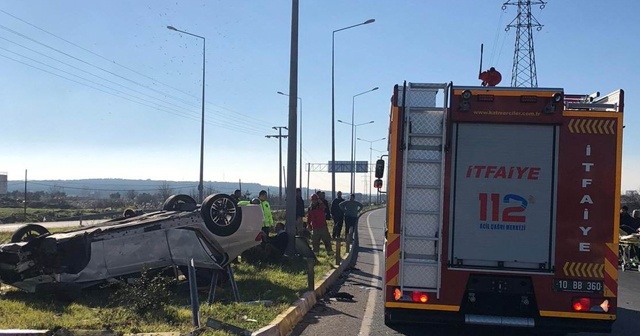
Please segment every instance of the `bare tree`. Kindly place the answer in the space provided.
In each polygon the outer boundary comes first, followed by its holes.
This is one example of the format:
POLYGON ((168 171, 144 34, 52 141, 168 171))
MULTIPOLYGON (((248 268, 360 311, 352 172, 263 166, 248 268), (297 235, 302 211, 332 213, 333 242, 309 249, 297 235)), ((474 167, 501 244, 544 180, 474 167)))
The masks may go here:
POLYGON ((174 191, 170 186, 169 182, 165 181, 163 181, 163 182, 159 188, 158 193, 158 194, 161 199, 161 203, 174 193, 174 191))
POLYGON ((211 186, 211 185, 207 186, 206 185, 204 192, 205 190, 204 194, 205 196, 203 197, 214 194, 219 193, 219 191, 211 186))
POLYGON ((195 200, 197 200, 199 196, 199 193, 197 189, 196 188, 192 188, 189 195, 195 200))
POLYGON ((132 189, 133 190, 128 190, 126 193, 126 197, 127 199, 132 201, 136 198, 137 194, 137 192, 136 191, 132 189))
POLYGON ((631 210, 640 208, 640 194, 637 190, 633 190, 631 191, 627 191, 625 194, 621 195, 621 205, 625 205, 631 210))

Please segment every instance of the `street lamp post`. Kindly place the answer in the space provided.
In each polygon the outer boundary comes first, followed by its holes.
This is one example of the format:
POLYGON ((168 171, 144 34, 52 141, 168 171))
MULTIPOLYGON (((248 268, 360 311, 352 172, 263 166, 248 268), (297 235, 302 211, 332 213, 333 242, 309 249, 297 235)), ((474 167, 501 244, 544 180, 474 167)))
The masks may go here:
POLYGON ((357 140, 368 142, 370 145, 370 150, 369 169, 369 205, 371 205, 372 184, 371 182, 372 180, 371 172, 372 152, 373 151, 372 144, 375 142, 386 140, 384 137, 376 140, 366 140, 361 138, 357 138, 357 140))
MULTIPOLYGON (((371 121, 359 124, 354 124, 342 121, 343 120, 338 120, 338 122, 351 126, 355 136, 356 133, 357 135, 357 127, 362 126, 368 124, 374 123, 374 121, 371 121)), ((355 143, 352 143, 353 147, 353 159, 351 163, 352 165, 352 172, 356 170, 356 166, 355 157, 356 150, 355 143)), ((355 193, 355 183, 354 179, 351 179, 350 193, 353 194, 355 193)))
POLYGON ((205 111, 205 68, 206 60, 205 56, 206 44, 206 40, 204 37, 180 30, 172 26, 167 26, 168 29, 182 33, 202 39, 203 43, 203 55, 202 78, 202 105, 201 128, 201 133, 200 156, 200 169, 198 190, 199 192, 199 202, 202 204, 204 196, 203 195, 203 170, 204 148, 204 133, 205 111))
POLYGON ((353 190, 355 183, 355 149, 355 127, 353 126, 354 122, 355 102, 355 98, 359 96, 373 91, 378 90, 378 87, 374 87, 374 88, 357 94, 352 97, 352 109, 351 122, 352 126, 351 139, 351 160, 353 163, 351 174, 351 187, 353 190))
POLYGON ((332 174, 332 199, 335 199, 336 195, 335 180, 335 169, 334 165, 335 161, 335 33, 341 31, 363 25, 368 24, 375 22, 375 19, 369 19, 364 22, 354 25, 335 30, 332 33, 332 74, 331 76, 332 80, 331 117, 331 123, 332 153, 330 167, 332 174))
MULTIPOLYGON (((299 114, 300 120, 299 122, 300 126, 299 135, 300 133, 299 146, 299 187, 302 189, 302 157, 302 141, 303 143, 302 134, 302 112, 303 114, 302 105, 302 99, 301 97, 297 97, 300 103, 300 110, 299 114)), ((288 96, 290 95, 284 93, 280 91, 276 92, 281 95, 288 96)))

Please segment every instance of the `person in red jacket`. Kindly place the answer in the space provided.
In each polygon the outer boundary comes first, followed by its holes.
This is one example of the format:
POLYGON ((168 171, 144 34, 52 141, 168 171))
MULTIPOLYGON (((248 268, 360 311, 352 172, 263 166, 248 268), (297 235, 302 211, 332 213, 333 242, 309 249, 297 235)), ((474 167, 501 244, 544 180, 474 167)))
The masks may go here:
POLYGON ((307 214, 307 222, 308 228, 312 230, 312 245, 314 254, 318 254, 321 240, 324 244, 328 255, 333 255, 331 241, 331 237, 327 225, 325 214, 325 206, 319 199, 318 195, 313 194, 311 198, 311 204, 308 209, 307 214))

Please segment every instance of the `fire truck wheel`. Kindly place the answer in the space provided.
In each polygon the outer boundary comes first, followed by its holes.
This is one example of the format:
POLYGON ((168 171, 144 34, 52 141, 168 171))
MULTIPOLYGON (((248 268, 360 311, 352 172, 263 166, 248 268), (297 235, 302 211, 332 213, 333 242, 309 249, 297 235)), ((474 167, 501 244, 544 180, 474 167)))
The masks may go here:
POLYGON ((214 234, 220 236, 229 236, 235 233, 240 227, 242 219, 242 213, 240 208, 230 196, 225 194, 215 194, 206 197, 201 207, 201 214, 208 229, 214 234))
POLYGON ((40 225, 36 224, 27 224, 22 226, 16 230, 11 239, 11 243, 22 242, 27 242, 41 235, 47 234, 51 233, 46 228, 40 225))
POLYGON ((162 209, 168 211, 194 211, 197 207, 197 203, 191 196, 183 194, 176 194, 178 195, 173 195, 167 198, 163 204, 162 209))
POLYGON ((384 321, 385 325, 390 327, 394 325, 395 324, 391 319, 391 317, 389 313, 385 312, 384 315, 384 321))

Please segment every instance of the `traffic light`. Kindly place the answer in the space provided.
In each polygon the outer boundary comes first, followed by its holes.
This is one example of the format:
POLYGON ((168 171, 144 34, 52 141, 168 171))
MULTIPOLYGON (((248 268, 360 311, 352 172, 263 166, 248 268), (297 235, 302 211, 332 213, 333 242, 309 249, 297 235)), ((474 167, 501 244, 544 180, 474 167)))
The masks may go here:
POLYGON ((376 179, 374 182, 374 187, 378 189, 382 188, 383 184, 383 181, 380 179, 376 179))
POLYGON ((376 162, 375 173, 375 177, 379 179, 380 179, 383 177, 384 173, 385 161, 382 159, 378 159, 376 162))

